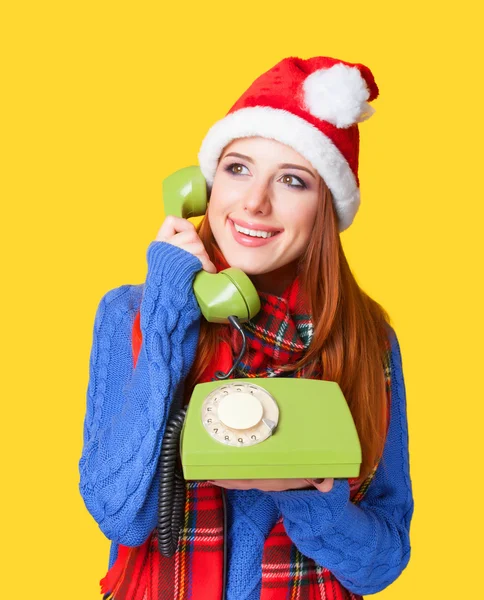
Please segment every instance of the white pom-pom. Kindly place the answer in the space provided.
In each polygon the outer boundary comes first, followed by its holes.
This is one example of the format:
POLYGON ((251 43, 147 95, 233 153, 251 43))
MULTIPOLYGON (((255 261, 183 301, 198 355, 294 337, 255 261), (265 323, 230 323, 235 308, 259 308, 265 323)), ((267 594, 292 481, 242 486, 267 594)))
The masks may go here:
POLYGON ((334 125, 339 128, 346 128, 356 123, 367 119, 374 113, 374 109, 366 102, 370 94, 365 81, 358 68, 339 63, 328 69, 317 70, 306 78, 303 85, 305 106, 311 114, 334 125))

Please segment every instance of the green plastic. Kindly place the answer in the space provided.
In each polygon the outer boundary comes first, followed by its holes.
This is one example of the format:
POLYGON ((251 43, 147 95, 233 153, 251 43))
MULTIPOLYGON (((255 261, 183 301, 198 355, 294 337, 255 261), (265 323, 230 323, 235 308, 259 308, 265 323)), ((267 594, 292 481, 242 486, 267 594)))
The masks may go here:
POLYGON ((238 290, 246 305, 248 317, 249 319, 255 316, 259 311, 261 306, 260 302, 260 298, 250 278, 240 269, 230 267, 220 272, 230 279, 233 284, 238 290))
MULTIPOLYGON (((351 413, 339 385, 334 382, 296 378, 265 378, 250 380, 270 392, 279 406, 280 415, 278 427, 270 438, 254 446, 242 447, 227 446, 211 438, 202 423, 202 404, 209 393, 225 383, 218 381, 200 384, 195 389, 189 403, 180 444, 181 457, 185 480, 228 479, 358 477, 362 458, 360 443, 351 413)), ((242 382, 247 383, 247 379, 233 379, 230 383, 242 382)))
POLYGON ((202 313, 209 322, 218 323, 227 323, 227 316, 237 316, 241 322, 246 321, 254 316, 260 309, 260 299, 247 275, 238 269, 230 268, 216 274, 212 274, 202 271, 197 275, 194 281, 194 292, 202 313))
MULTIPOLYGON (((219 323, 227 323, 228 316, 236 316, 243 322, 255 316, 260 309, 260 299, 257 292, 248 276, 241 269, 229 268, 217 274, 211 274, 201 270, 194 279, 194 292, 204 317, 210 322, 219 323)), ((163 197, 165 214, 186 218, 204 215, 207 207, 207 188, 205 178, 198 166, 189 166, 175 172, 163 181, 163 197)))
POLYGON ((181 169, 175 172, 164 180, 162 186, 165 215, 171 215, 186 218, 200 216, 206 213, 207 205, 207 190, 206 181, 198 166, 190 166, 181 169))

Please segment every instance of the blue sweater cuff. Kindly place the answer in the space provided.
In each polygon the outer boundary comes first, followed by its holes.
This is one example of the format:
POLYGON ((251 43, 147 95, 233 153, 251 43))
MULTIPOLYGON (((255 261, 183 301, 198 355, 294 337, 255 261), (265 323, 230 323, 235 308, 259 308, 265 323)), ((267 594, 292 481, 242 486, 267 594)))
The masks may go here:
POLYGON ((188 285, 191 284, 195 274, 202 269, 202 264, 199 258, 186 251, 174 245, 159 241, 154 241, 150 243, 147 252, 147 260, 149 272, 159 274, 161 280, 180 290, 185 290, 188 285))
POLYGON ((317 489, 291 490, 272 492, 268 492, 284 518, 311 530, 314 535, 319 535, 326 529, 333 526, 343 514, 350 500, 350 491, 348 479, 335 479, 332 489, 328 492, 321 492, 317 489))

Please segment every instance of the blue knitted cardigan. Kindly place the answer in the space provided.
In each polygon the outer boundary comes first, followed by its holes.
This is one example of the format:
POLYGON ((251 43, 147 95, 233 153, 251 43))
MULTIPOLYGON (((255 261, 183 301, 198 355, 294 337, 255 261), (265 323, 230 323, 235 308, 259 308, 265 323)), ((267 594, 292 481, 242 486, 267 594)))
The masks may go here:
MULTIPOLYGON (((116 558, 118 545, 135 546, 142 544, 157 524, 158 479, 155 475, 165 425, 174 390, 186 376, 194 360, 199 333, 200 311, 192 291, 192 281, 202 265, 198 258, 174 246, 159 241, 150 243, 147 253, 148 273, 143 285, 124 285, 106 293, 99 304, 95 318, 80 469, 80 491, 87 508, 107 538, 112 540, 109 568, 116 558), (134 318, 140 307, 143 342, 135 370, 132 361, 131 337, 134 318)), ((289 537, 302 553, 330 570, 347 589, 357 594, 372 594, 384 589, 400 575, 410 559, 409 529, 413 511, 413 501, 409 464, 405 388, 399 344, 393 329, 389 328, 391 339, 391 416, 383 457, 366 495, 358 506, 351 502, 347 479, 336 479, 331 491, 301 490, 274 492, 228 490, 228 547, 227 600, 254 600, 260 597, 262 554, 264 541, 281 514, 289 537)))

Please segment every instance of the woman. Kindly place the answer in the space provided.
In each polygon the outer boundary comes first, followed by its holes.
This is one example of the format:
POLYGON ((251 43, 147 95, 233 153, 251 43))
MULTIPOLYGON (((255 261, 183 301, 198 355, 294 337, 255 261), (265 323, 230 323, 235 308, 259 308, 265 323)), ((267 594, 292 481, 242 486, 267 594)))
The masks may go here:
POLYGON ((198 230, 187 220, 168 216, 148 250, 148 272, 145 285, 123 286, 107 293, 100 303, 95 320, 80 485, 85 504, 107 537, 113 541, 108 573, 101 584, 107 598, 123 599, 206 598, 286 598, 288 593, 326 599, 358 598, 384 589, 399 576, 410 558, 409 533, 413 502, 409 468, 405 389, 398 341, 385 311, 359 288, 346 262, 338 234, 351 225, 359 206, 357 123, 371 116, 378 89, 369 68, 321 56, 305 60, 292 57, 283 60, 257 79, 203 140, 198 160, 210 190, 209 209, 198 230), (227 327, 202 321, 191 285, 200 268, 212 273, 229 265, 240 268, 251 278, 261 297, 261 312, 244 326, 249 346, 236 376, 255 377, 281 376, 318 378, 338 382, 350 407, 364 453, 359 479, 313 480, 223 480, 189 483, 182 540, 173 558, 161 557, 156 546, 158 478, 156 472, 167 417, 175 392, 183 383, 187 400, 195 383, 212 379, 214 371, 233 359, 239 349, 237 337, 227 327), (227 565, 223 564, 222 546, 224 525, 221 494, 226 489, 227 565))

